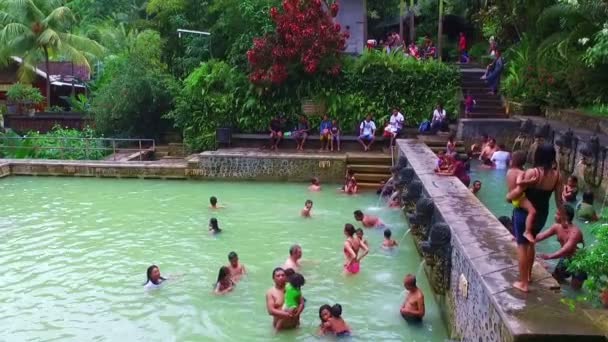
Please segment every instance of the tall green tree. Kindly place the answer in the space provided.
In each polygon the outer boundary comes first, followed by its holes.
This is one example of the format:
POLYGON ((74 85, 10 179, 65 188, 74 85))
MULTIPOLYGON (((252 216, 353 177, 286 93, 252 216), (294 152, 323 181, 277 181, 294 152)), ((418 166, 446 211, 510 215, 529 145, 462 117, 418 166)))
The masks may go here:
MULTIPOLYGON (((32 71, 40 61, 44 61, 48 72, 51 56, 64 56, 75 64, 84 65, 90 68, 89 59, 102 55, 104 50, 102 46, 93 40, 70 33, 76 21, 70 9, 65 6, 65 1, 59 0, 0 0, 0 61, 8 61, 11 56, 17 56, 23 58, 23 62, 20 67, 19 74, 23 80, 31 79, 32 71)), ((50 106, 51 92, 50 81, 47 76, 46 83, 47 106, 50 106)))

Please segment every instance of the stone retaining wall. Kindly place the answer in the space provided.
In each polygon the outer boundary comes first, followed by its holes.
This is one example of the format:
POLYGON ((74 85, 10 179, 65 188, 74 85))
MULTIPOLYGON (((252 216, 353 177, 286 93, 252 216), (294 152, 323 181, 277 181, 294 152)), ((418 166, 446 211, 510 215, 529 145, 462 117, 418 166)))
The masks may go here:
POLYGON ((413 170, 414 178, 408 181, 412 185, 405 196, 410 196, 415 193, 412 182, 419 181, 422 186, 422 201, 418 200, 414 213, 408 213, 413 234, 427 264, 426 271, 438 301, 446 304, 447 321, 453 338, 459 338, 465 341, 543 341, 548 340, 605 341, 605 337, 579 307, 573 311, 560 302, 561 295, 556 292, 557 284, 546 270, 537 264, 534 268, 530 295, 522 293, 511 287, 518 274, 516 248, 510 234, 484 205, 456 178, 438 176, 433 172, 436 157, 426 145, 416 140, 398 140, 400 158, 399 165, 403 168, 405 160, 413 170), (420 217, 421 204, 430 201, 432 206, 429 217, 420 217), (447 236, 448 241, 441 243, 436 239, 447 236))
POLYGON ((457 140, 463 140, 467 150, 473 143, 478 143, 482 134, 487 134, 493 137, 499 137, 498 144, 503 143, 510 149, 519 133, 519 129, 522 121, 518 119, 460 119, 458 123, 457 136, 457 140))
POLYGON ((254 180, 285 181, 308 181, 314 176, 321 178, 325 182, 339 182, 343 180, 346 164, 346 157, 342 155, 306 155, 295 153, 281 153, 275 154, 252 152, 205 152, 188 161, 187 176, 193 178, 210 179, 254 180))
POLYGON ((45 176, 70 176, 93 177, 130 178, 185 179, 185 173, 186 163, 167 164, 163 164, 151 162, 141 162, 77 161, 53 160, 7 160, 10 165, 10 173, 14 175, 45 176))
POLYGON ((10 175, 11 174, 10 165, 9 163, 4 163, 0 162, 0 178, 2 178, 10 175))
POLYGON ((598 131, 604 134, 608 135, 608 118, 604 118, 583 113, 583 112, 571 109, 546 108, 545 113, 545 117, 548 119, 557 120, 569 125, 573 128, 578 128, 593 131, 598 131))

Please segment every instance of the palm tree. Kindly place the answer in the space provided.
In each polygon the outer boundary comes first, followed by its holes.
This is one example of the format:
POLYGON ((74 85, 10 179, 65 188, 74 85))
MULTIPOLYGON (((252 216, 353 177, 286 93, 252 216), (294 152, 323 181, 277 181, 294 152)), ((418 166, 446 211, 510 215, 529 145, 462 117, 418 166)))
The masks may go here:
POLYGON ((31 79, 32 72, 38 63, 44 61, 47 73, 46 84, 47 106, 50 106, 51 92, 49 73, 49 62, 52 56, 64 56, 75 64, 90 67, 89 60, 96 56, 100 57, 104 52, 104 48, 93 40, 70 33, 70 29, 75 22, 74 16, 63 0, 0 0, 0 62, 6 63, 12 55, 21 57, 23 61, 19 69, 19 78, 26 81, 31 79))

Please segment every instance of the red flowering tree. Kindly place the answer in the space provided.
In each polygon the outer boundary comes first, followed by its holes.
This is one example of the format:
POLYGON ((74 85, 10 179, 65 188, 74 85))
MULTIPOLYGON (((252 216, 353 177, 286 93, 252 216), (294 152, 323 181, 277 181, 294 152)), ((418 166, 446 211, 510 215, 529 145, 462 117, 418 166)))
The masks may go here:
POLYGON ((274 84, 279 85, 286 81, 290 74, 299 74, 304 73, 308 75, 322 74, 336 76, 340 73, 341 63, 341 53, 345 48, 348 33, 341 30, 341 26, 332 20, 337 14, 339 8, 337 2, 329 3, 323 0, 283 0, 282 9, 274 7, 270 9, 270 16, 276 26, 276 31, 272 34, 259 38, 254 39, 254 47, 247 52, 247 56, 251 70, 249 78, 252 83, 260 85, 274 84))

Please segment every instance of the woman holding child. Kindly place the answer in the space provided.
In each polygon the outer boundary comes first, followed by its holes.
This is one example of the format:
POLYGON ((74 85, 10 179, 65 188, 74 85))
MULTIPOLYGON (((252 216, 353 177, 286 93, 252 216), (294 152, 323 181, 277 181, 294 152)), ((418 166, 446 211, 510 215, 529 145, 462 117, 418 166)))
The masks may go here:
MULTIPOLYGON (((562 181, 559 171, 555 168, 556 158, 556 152, 554 146, 550 144, 543 144, 538 147, 534 156, 534 167, 525 171, 523 175, 518 178, 517 182, 518 186, 507 194, 507 200, 511 202, 524 197, 531 203, 535 210, 534 222, 531 228, 532 240, 543 228, 548 218, 551 195, 555 193, 555 199, 558 210, 563 211, 562 195, 562 181)), ((513 230, 518 246, 518 252, 520 280, 514 283, 514 287, 524 292, 528 292, 528 286, 531 280, 532 267, 535 257, 534 241, 530 241, 524 235, 526 231, 526 218, 529 214, 522 208, 513 208, 513 230)))

